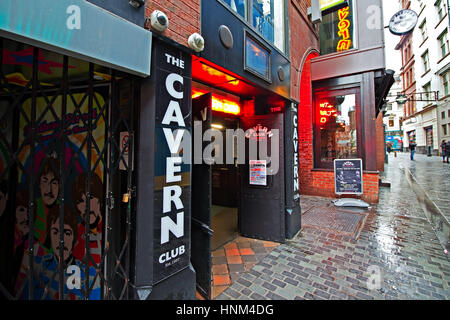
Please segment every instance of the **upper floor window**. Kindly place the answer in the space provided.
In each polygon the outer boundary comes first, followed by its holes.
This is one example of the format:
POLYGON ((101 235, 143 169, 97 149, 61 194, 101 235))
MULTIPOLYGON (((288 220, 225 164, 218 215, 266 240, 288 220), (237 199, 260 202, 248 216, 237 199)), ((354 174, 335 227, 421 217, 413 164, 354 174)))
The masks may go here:
POLYGON ((422 56, 422 60, 424 67, 424 72, 426 72, 430 70, 429 57, 428 49, 422 56))
POLYGON ((427 100, 431 100, 431 83, 427 83, 427 84, 423 86, 423 89, 425 93, 425 99, 427 100))
POLYGON ((224 2, 234 11, 239 14, 239 15, 245 19, 247 19, 247 0, 221 0, 224 2))
POLYGON ((437 10, 439 19, 440 20, 445 16, 446 12, 446 7, 445 0, 439 0, 435 2, 435 6, 437 10))
POLYGON ((352 0, 349 0, 347 6, 336 11, 331 12, 322 16, 322 22, 319 29, 320 49, 322 55, 349 50, 354 48, 354 30, 353 7, 352 0))
POLYGON ((252 24, 264 38, 275 44, 275 46, 282 50, 284 49, 284 1, 280 0, 253 0, 252 11, 252 24))
POLYGON ((285 50, 285 11, 284 13, 285 0, 219 0, 225 3, 235 12, 251 24, 253 28, 267 40, 273 44, 279 49, 284 52, 285 50))
POLYGON ((450 72, 447 72, 441 76, 442 81, 444 90, 444 95, 446 96, 450 94, 449 79, 450 81, 450 72))
POLYGON ((449 46, 448 35, 448 31, 446 28, 445 31, 438 37, 438 41, 439 41, 441 57, 445 57, 449 52, 449 46))
POLYGON ((427 26, 425 18, 424 21, 422 23, 419 28, 421 33, 422 41, 425 41, 428 36, 427 33, 427 26))

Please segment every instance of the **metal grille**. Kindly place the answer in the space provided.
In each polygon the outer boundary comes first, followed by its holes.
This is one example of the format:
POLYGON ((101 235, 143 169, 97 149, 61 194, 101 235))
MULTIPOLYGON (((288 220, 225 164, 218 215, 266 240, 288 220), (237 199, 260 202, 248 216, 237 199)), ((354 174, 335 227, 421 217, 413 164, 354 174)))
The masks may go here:
POLYGON ((342 234, 354 237, 363 225, 366 214, 339 210, 333 207, 313 207, 305 212, 302 217, 302 223, 304 227, 311 227, 325 230, 329 232, 342 234))
POLYGON ((85 62, 0 38, 0 59, 2 66, 0 73, 0 166, 0 182, 7 187, 1 190, 2 199, 7 199, 0 218, 1 228, 1 294, 8 299, 123 299, 132 297, 130 274, 131 249, 130 245, 131 223, 134 215, 133 148, 137 91, 137 80, 128 75, 85 62), (56 77, 47 83, 46 78, 55 70, 56 77), (49 58, 60 57, 57 63, 49 58))

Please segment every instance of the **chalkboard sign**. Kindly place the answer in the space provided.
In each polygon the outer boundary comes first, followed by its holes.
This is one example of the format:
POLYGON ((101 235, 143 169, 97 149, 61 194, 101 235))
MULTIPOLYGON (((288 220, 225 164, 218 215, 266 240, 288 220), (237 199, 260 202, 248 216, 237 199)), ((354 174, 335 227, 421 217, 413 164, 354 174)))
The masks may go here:
POLYGON ((362 159, 335 159, 334 162, 335 186, 335 194, 363 194, 362 168, 362 159))

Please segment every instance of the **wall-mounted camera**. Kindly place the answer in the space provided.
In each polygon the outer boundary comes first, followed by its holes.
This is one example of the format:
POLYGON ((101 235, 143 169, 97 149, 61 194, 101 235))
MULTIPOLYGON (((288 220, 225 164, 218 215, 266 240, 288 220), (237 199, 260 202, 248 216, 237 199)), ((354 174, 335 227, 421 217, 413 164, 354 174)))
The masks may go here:
POLYGON ((191 49, 197 52, 199 52, 203 51, 204 47, 204 39, 201 35, 197 33, 193 33, 188 39, 188 44, 191 49))
POLYGON ((169 25, 169 21, 167 16, 162 11, 156 10, 154 11, 153 11, 150 17, 151 26, 156 30, 160 32, 161 32, 165 31, 168 27, 169 25))

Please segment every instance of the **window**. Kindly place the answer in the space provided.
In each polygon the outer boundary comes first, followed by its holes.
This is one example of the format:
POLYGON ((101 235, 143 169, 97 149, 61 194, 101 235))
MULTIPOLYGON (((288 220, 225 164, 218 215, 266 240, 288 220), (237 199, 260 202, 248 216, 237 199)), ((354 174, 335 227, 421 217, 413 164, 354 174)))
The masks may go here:
POLYGON ((422 56, 422 60, 424 67, 424 72, 426 72, 430 70, 429 68, 430 68, 429 60, 429 56, 428 49, 422 56))
POLYGON ((284 12, 285 0, 220 0, 228 5, 231 9, 233 11, 237 13, 243 18, 250 23, 255 30, 268 41, 275 45, 279 49, 284 52, 285 50, 285 14, 284 12))
POLYGON ((441 112, 441 118, 444 119, 445 119, 445 111, 441 112))
POLYGON ((421 32, 422 40, 423 41, 425 41, 427 37, 427 30, 426 21, 425 18, 422 24, 421 24, 419 28, 421 32))
POLYGON ((438 38, 440 49, 441 57, 445 57, 449 52, 448 32, 447 28, 438 38))
POLYGON ((319 27, 320 50, 322 55, 344 51, 354 48, 354 24, 352 0, 348 0, 349 5, 336 11, 331 12, 322 16, 322 22, 319 27))
POLYGON ((245 19, 247 19, 247 0, 221 0, 224 2, 235 12, 245 19))
POLYGON ((425 93, 425 99, 427 100, 431 100, 431 84, 430 82, 428 83, 427 84, 423 86, 423 89, 425 93))
POLYGON ((315 103, 314 122, 315 126, 314 130, 315 134, 315 165, 319 168, 332 168, 334 159, 357 158, 361 156, 360 129, 360 98, 359 89, 354 89, 330 91, 324 93, 316 93, 315 103))
POLYGON ((389 119, 389 127, 394 127, 394 119, 389 119))
POLYGON ((439 20, 443 19, 443 18, 446 14, 447 13, 446 10, 445 0, 437 0, 435 4, 438 14, 439 20))
POLYGON ((441 76, 442 81, 444 90, 444 94, 445 96, 449 95, 450 91, 449 93, 449 72, 447 72, 441 76))
POLYGON ((443 135, 447 135, 448 133, 447 129, 447 125, 445 124, 443 125, 442 126, 443 135))

